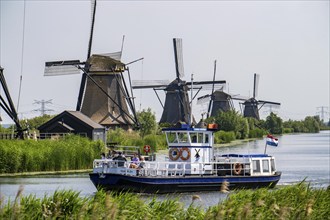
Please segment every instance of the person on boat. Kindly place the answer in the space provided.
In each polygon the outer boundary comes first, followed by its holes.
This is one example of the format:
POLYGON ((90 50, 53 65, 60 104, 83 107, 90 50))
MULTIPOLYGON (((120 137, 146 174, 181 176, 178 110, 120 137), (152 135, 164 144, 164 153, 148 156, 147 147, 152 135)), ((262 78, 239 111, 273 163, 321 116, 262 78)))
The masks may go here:
POLYGON ((133 163, 137 165, 138 163, 139 165, 139 160, 140 162, 139 158, 138 158, 136 153, 135 152, 131 160, 132 162, 133 163))
POLYGON ((124 166, 124 165, 127 160, 122 154, 122 152, 118 152, 118 156, 114 157, 113 159, 114 161, 118 161, 118 166, 124 166))
POLYGON ((131 161, 130 168, 138 168, 139 160, 140 162, 139 158, 138 158, 136 153, 134 153, 133 158, 132 156, 131 161))
POLYGON ((105 153, 102 153, 101 155, 101 159, 106 159, 105 153))
POLYGON ((137 169, 137 173, 138 177, 139 175, 143 175, 144 174, 144 170, 143 169, 145 166, 145 160, 143 156, 141 156, 140 159, 140 161, 136 169, 137 169))
POLYGON ((145 160, 143 156, 140 157, 140 162, 138 166, 138 169, 141 169, 145 167, 145 160))

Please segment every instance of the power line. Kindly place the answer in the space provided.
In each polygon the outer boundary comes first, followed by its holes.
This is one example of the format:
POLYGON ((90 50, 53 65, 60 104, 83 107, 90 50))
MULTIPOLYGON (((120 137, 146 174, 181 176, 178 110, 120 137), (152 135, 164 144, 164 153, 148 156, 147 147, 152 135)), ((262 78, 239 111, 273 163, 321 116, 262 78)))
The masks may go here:
POLYGON ((327 115, 330 113, 326 110, 328 110, 328 107, 324 106, 319 106, 321 107, 317 107, 317 110, 321 110, 316 113, 319 115, 320 115, 320 118, 324 123, 325 119, 325 115, 327 115))
POLYGON ((44 106, 46 106, 46 104, 52 104, 52 99, 50 100, 46 100, 48 101, 42 100, 41 101, 35 100, 33 104, 39 104, 42 106, 38 109, 33 110, 33 111, 37 111, 41 112, 41 114, 43 117, 46 113, 47 112, 55 111, 52 109, 48 109, 44 106))

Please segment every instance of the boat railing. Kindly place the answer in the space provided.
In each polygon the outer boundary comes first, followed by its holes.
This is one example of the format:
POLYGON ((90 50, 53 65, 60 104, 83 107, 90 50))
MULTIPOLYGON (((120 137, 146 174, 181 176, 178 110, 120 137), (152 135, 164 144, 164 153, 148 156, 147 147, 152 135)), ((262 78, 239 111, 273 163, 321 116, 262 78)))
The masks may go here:
POLYGON ((162 162, 148 161, 145 162, 143 167, 133 168, 131 161, 118 161, 110 159, 96 159, 93 164, 94 172, 101 173, 110 173, 117 172, 118 168, 120 168, 121 172, 128 175, 151 176, 179 176, 200 175, 233 176, 251 176, 251 165, 248 161, 238 162, 209 162, 205 163, 201 162, 196 163, 182 162, 172 162, 166 161, 162 162))

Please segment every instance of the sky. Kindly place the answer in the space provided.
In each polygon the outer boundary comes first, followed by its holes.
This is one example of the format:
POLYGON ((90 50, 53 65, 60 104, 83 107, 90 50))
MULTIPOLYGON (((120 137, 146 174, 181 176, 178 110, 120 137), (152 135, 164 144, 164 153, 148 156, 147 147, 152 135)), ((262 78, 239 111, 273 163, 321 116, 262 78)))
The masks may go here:
MULTIPOLYGON (((243 96, 253 96, 253 73, 260 75, 257 99, 281 102, 281 107, 273 111, 284 120, 302 120, 307 116, 320 115, 323 106, 325 119, 329 119, 329 1, 116 1, 98 0, 97 5, 92 50, 92 54, 106 53, 120 51, 123 36, 125 36, 122 59, 125 63, 144 57, 143 61, 130 65, 131 80, 175 80, 174 56, 172 38, 183 38, 184 80, 190 81, 192 73, 194 80, 212 80, 213 76, 214 60, 217 60, 216 80, 226 80, 226 92, 243 96)), ((0 62, 14 103, 18 111, 20 120, 39 116, 41 106, 38 101, 52 101, 44 106, 51 111, 47 114, 57 114, 65 110, 75 110, 80 83, 81 75, 71 75, 50 77, 43 76, 45 61, 78 59, 86 61, 91 21, 91 0, 72 1, 0 0, 0 62)), ((162 113, 162 108, 154 92, 149 89, 134 91, 136 110, 151 108, 159 121, 162 113)), ((199 105, 193 100, 193 114, 197 120, 207 108, 206 104, 199 105)), ((4 111, 0 110, 2 124, 13 123, 4 111)), ((260 111, 261 118, 265 119, 271 109, 264 107, 260 111)), ((235 102, 236 111, 241 111, 239 102, 235 102)), ((159 93, 164 103, 165 93, 159 93)), ((210 93, 210 90, 199 93, 203 95, 210 93)))

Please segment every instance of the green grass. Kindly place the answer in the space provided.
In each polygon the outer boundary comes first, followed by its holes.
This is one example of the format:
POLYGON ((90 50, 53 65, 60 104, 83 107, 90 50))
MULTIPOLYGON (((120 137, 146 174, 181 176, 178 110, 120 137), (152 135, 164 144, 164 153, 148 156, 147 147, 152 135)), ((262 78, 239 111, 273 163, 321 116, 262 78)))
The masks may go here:
POLYGON ((140 199, 139 194, 123 193, 116 194, 99 191, 93 196, 84 198, 79 195, 79 192, 71 191, 55 191, 53 195, 46 195, 42 198, 38 198, 31 196, 20 197, 24 188, 20 188, 14 201, 9 201, 5 204, 0 199, 0 219, 131 219, 174 220, 187 219, 191 220, 208 219, 323 219, 330 219, 330 189, 313 189, 303 183, 272 190, 264 189, 235 191, 228 194, 227 199, 215 206, 211 207, 206 210, 203 207, 195 206, 193 202, 194 197, 190 206, 186 207, 176 199, 167 199, 160 201, 155 198, 147 202, 140 199))

